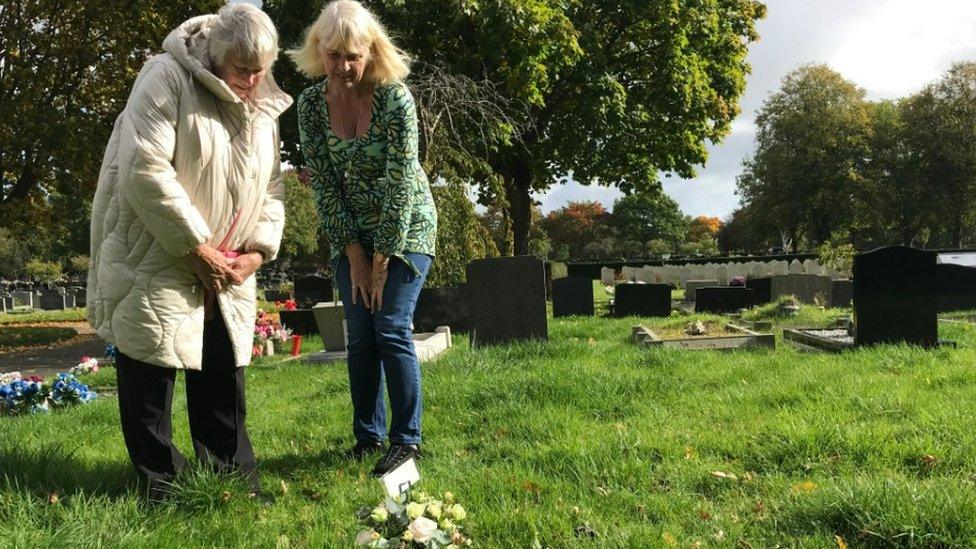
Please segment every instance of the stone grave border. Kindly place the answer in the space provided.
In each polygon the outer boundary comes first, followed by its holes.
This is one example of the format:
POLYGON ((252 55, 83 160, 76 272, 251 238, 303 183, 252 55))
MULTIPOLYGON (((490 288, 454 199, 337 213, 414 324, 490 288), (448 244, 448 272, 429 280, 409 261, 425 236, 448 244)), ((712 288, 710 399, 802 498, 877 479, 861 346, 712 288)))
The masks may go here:
POLYGON ((729 350, 741 348, 775 348, 775 334, 761 334, 735 324, 727 324, 726 328, 738 333, 718 336, 671 339, 663 339, 646 326, 640 324, 632 328, 632 340, 639 346, 655 346, 691 350, 729 350))

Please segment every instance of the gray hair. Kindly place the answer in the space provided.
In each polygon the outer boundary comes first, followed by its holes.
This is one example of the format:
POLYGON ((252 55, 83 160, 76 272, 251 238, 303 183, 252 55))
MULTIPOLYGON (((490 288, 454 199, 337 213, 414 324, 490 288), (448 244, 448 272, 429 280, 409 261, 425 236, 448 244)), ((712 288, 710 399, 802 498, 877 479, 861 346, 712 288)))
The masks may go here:
POLYGON ((248 66, 266 68, 272 65, 278 54, 278 34, 270 18, 256 6, 246 3, 226 4, 220 9, 212 26, 209 41, 209 53, 212 64, 216 66, 225 63, 229 57, 248 66))

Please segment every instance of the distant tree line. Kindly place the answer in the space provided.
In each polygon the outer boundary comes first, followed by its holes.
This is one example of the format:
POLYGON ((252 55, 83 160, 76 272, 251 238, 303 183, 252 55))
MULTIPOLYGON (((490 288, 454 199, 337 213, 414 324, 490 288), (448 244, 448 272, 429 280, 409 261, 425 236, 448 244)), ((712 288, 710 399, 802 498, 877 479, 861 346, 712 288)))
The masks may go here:
POLYGON ((976 63, 955 63, 938 81, 931 83, 915 94, 898 100, 867 101, 865 91, 825 65, 803 65, 785 76, 780 89, 769 97, 757 113, 755 150, 745 162, 737 183, 741 206, 730 215, 717 238, 722 251, 760 251, 779 246, 790 251, 817 249, 825 244, 852 244, 858 249, 897 244, 934 248, 955 248, 976 245, 976 63))

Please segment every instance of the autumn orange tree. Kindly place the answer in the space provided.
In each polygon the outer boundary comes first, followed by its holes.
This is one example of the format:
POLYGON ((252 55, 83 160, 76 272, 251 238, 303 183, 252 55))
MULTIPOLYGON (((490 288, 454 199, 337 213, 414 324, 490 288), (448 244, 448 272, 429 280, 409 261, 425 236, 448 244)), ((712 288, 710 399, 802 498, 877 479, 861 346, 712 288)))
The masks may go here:
POLYGON ((597 201, 584 201, 582 202, 570 202, 562 208, 550 212, 542 221, 542 225, 548 235, 555 256, 570 258, 576 258, 580 256, 587 245, 607 238, 611 232, 608 224, 609 212, 597 201))
POLYGON ((691 219, 688 224, 688 232, 686 241, 691 242, 700 242, 708 238, 716 238, 723 224, 722 220, 718 217, 702 215, 691 219))

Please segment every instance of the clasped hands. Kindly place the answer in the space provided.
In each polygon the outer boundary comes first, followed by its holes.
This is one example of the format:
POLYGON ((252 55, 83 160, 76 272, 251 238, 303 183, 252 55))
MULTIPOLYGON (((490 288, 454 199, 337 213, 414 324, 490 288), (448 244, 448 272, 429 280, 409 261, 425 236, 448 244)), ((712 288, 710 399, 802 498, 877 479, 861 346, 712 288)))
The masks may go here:
POLYGON ((377 311, 382 310, 383 296, 384 290, 388 275, 389 258, 382 253, 374 252, 371 262, 359 242, 348 245, 345 251, 350 263, 351 293, 352 303, 356 304, 360 299, 368 310, 377 311))
POLYGON ((210 290, 216 293, 221 292, 232 284, 239 285, 259 269, 263 262, 263 255, 258 252, 246 252, 234 258, 229 258, 216 248, 208 244, 200 244, 185 256, 189 264, 206 289, 210 290))

